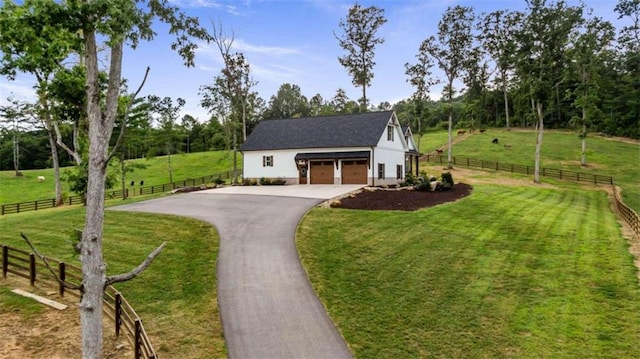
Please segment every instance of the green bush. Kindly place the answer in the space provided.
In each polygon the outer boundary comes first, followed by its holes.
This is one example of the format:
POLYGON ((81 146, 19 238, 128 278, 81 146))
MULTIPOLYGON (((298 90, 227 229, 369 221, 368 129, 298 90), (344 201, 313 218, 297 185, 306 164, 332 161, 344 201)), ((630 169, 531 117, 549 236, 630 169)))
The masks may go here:
POLYGON ((453 187, 454 183, 454 181, 451 173, 449 172, 443 172, 441 176, 443 184, 447 184, 451 187, 453 187))

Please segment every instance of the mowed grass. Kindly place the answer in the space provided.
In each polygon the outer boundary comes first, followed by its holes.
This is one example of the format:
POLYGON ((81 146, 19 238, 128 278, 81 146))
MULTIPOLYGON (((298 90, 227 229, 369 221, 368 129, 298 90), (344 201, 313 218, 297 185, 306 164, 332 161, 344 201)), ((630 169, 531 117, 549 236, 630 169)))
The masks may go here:
MULTIPOLYGON (((217 304, 216 285, 216 263, 219 241, 216 229, 203 222, 185 218, 152 214, 107 211, 105 215, 104 256, 107 266, 108 275, 129 271, 143 261, 150 252, 166 240, 167 246, 146 271, 132 281, 114 285, 119 289, 141 317, 154 347, 162 358, 218 358, 227 356, 217 304)), ((69 241, 74 227, 82 228, 84 220, 84 208, 75 206, 11 215, 0 218, 0 243, 27 250, 28 246, 20 239, 20 232, 25 232, 43 254, 80 266, 79 259, 70 246, 69 241)), ((18 305, 7 295, 3 289, 0 293, 0 305, 18 305)), ((27 308, 27 314, 34 310, 27 308)))
MULTIPOLYGON (((613 176, 617 185, 623 189, 622 195, 626 204, 640 212, 640 143, 627 142, 591 135, 587 138, 586 167, 580 166, 581 150, 581 141, 575 132, 555 131, 545 131, 541 152, 541 166, 546 167, 588 173, 613 176)), ((536 132, 516 129, 509 131, 501 129, 489 129, 484 133, 476 132, 454 146, 453 151, 453 156, 457 156, 516 164, 534 166, 534 160, 536 136, 536 132), (490 142, 496 137, 500 141, 497 145, 490 142), (504 144, 510 144, 512 148, 506 148, 504 144)), ((435 132, 433 136, 438 139, 445 135, 444 143, 446 143, 446 131, 435 132)))
POLYGON ((506 357, 531 358, 640 358, 640 296, 636 269, 605 192, 594 191, 489 185, 476 185, 471 196, 456 202, 414 212, 364 211, 314 208, 303 220, 297 234, 297 245, 310 280, 357 358, 489 358, 506 357))
MULTIPOLYGON (((0 204, 15 203, 51 198, 55 198, 55 186, 53 169, 44 169, 40 170, 25 170, 22 177, 16 177, 14 171, 0 171, 0 204), (43 176, 47 179, 42 182, 38 181, 38 176, 43 176)), ((174 181, 180 181, 190 178, 195 178, 225 172, 231 170, 233 166, 233 153, 228 151, 214 151, 171 155, 171 164, 174 181)), ((140 182, 144 181, 145 186, 169 183, 168 156, 161 156, 148 159, 141 159, 131 160, 131 162, 146 165, 145 169, 135 169, 133 173, 128 173, 126 177, 126 186, 131 189, 130 182, 135 181, 135 189, 140 188, 140 182)), ((114 167, 109 170, 115 172, 118 179, 114 189, 121 189, 119 169, 114 167)), ((69 185, 62 180, 63 191, 69 195, 75 195, 69 191, 69 185)), ((242 168, 242 156, 238 153, 238 169, 242 168)), ((67 168, 63 168, 60 175, 63 175, 67 168)))

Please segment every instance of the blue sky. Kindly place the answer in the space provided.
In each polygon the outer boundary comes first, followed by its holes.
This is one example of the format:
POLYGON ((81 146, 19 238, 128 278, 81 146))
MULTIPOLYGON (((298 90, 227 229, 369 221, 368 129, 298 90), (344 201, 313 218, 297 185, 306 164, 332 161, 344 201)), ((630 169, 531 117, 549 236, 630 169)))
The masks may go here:
MULTIPOLYGON (((333 97, 338 87, 346 90, 348 96, 354 100, 361 97, 361 89, 353 86, 349 75, 336 59, 344 53, 334 36, 334 32, 340 34, 339 21, 344 18, 353 1, 333 0, 169 0, 188 14, 200 18, 202 25, 209 29, 220 23, 226 31, 235 33, 234 51, 243 52, 251 65, 253 78, 259 82, 255 89, 267 102, 283 83, 298 84, 309 99, 318 92, 327 100, 333 97)), ((367 92, 371 102, 375 104, 384 101, 392 103, 409 96, 413 90, 407 82, 403 64, 413 61, 421 41, 436 32, 437 24, 447 7, 457 5, 472 6, 477 14, 501 9, 524 10, 525 0, 380 0, 358 2, 364 6, 375 5, 384 9, 387 21, 377 34, 386 40, 375 49, 374 79, 367 92)), ((222 66, 217 48, 202 43, 196 56, 196 67, 184 68, 181 58, 169 48, 171 40, 165 27, 156 26, 157 36, 152 43, 143 43, 135 50, 126 50, 122 75, 129 80, 130 88, 137 88, 147 66, 151 67, 149 78, 141 95, 153 94, 162 97, 183 98, 187 101, 184 111, 205 122, 209 116, 199 105, 198 90, 200 86, 211 82, 222 66)), ((26 76, 21 76, 12 83, 5 78, 0 78, 0 104, 11 94, 18 98, 33 100, 33 80, 26 76)), ((584 0, 587 6, 594 9, 594 14, 610 21, 618 28, 622 25, 613 12, 617 0, 584 0)), ((440 98, 441 87, 433 87, 431 98, 440 98)), ((567 0, 572 4, 578 4, 576 0, 567 0)))

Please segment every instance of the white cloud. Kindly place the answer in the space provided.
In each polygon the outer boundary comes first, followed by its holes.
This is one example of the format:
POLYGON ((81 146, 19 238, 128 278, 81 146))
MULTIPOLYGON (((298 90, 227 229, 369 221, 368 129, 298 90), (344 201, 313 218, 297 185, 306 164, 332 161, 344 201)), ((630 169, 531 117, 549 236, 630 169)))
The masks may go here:
POLYGON ((264 45, 254 45, 244 41, 243 39, 236 39, 233 43, 233 48, 239 51, 243 51, 249 53, 253 53, 265 55, 281 56, 286 55, 298 55, 302 54, 302 51, 298 49, 289 47, 263 46, 264 45))

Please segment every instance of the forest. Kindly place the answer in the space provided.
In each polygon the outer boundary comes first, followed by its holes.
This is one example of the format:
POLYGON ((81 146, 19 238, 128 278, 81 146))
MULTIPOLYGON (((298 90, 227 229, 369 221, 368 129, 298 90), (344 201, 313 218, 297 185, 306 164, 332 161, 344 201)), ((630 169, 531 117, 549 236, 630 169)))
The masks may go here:
MULTIPOLYGON (((438 33, 426 39, 416 51, 416 64, 405 64, 407 80, 416 89, 413 95, 396 103, 369 104, 365 90, 374 74, 373 65, 355 63, 347 54, 340 62, 354 76, 353 85, 363 88, 363 98, 349 99, 344 89, 337 89, 335 93, 306 97, 298 84, 284 83, 267 101, 254 91, 250 65, 242 53, 232 51, 233 37, 224 33, 222 27, 215 29, 212 37, 226 66, 212 83, 200 86, 201 106, 209 110, 210 119, 200 121, 181 111, 186 101, 180 98, 134 97, 125 79, 122 83, 118 107, 118 119, 112 135, 111 146, 121 141, 118 158, 129 159, 171 154, 236 148, 259 121, 282 118, 301 117, 394 109, 403 125, 411 125, 415 135, 432 129, 446 129, 451 115, 454 128, 518 127, 534 128, 538 125, 536 103, 543 104, 544 128, 574 130, 582 138, 594 133, 640 139, 640 2, 636 0, 620 0, 614 10, 624 26, 619 27, 594 15, 585 6, 570 6, 562 1, 551 3, 531 0, 525 12, 505 10, 476 14, 473 8, 457 6, 442 16, 438 33), (430 87, 439 83, 444 84, 443 96, 430 96, 430 87), (447 75, 440 78, 432 76, 437 68, 447 75)), ((55 65, 37 87, 46 90, 46 103, 41 99, 32 103, 10 97, 0 109, 0 171, 52 167, 52 142, 57 147, 60 167, 79 163, 87 147, 86 140, 87 118, 84 108, 84 70, 80 61, 71 66, 66 62, 55 65)), ((379 21, 367 29, 372 35, 385 21, 383 8, 362 8, 340 24, 345 33, 339 44, 347 51, 350 32, 354 24, 379 21)), ((1 73, 10 79, 15 73, 16 45, 4 30, 0 42, 3 58, 1 73)), ((10 25, 10 3, 5 3, 0 24, 4 28, 10 25)), ((68 50, 60 57, 66 59, 78 57, 68 50)), ((101 73, 100 81, 106 89, 107 73, 101 73)), ((374 58, 373 43, 367 55, 374 58)))

